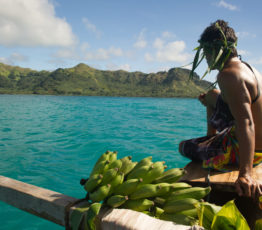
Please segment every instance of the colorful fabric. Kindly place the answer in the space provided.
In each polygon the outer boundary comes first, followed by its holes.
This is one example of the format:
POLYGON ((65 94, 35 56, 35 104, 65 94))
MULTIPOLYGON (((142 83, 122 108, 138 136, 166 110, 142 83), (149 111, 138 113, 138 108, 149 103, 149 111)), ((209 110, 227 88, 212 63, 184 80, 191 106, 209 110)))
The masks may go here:
POLYGON ((224 149, 222 145, 222 143, 225 137, 230 130, 226 129, 221 132, 215 135, 211 136, 207 136, 196 138, 194 138, 189 140, 183 141, 180 144, 180 154, 196 162, 202 162, 203 160, 207 160, 214 157, 219 155, 224 154, 224 149))
MULTIPOLYGON (((239 162, 239 147, 235 132, 234 119, 227 104, 222 99, 221 95, 218 95, 216 106, 215 110, 208 123, 219 132, 215 135, 196 138, 180 142, 180 154, 194 161, 199 162, 203 162, 203 168, 207 168, 225 171, 225 165, 237 165, 239 162)), ((254 166, 260 164, 262 161, 262 151, 260 152, 255 152, 253 164, 254 166)))
MULTIPOLYGON (((219 170, 220 171, 228 171, 225 166, 228 165, 238 165, 239 161, 239 145, 235 135, 235 127, 233 126, 225 129, 219 133, 213 136, 208 136, 196 138, 181 142, 180 153, 184 156, 196 162, 202 162, 203 168, 219 170)), ((255 166, 262 163, 262 152, 255 152, 254 155, 253 165, 255 166)))
MULTIPOLYGON (((203 160, 203 168, 209 168, 223 171, 227 170, 223 166, 230 165, 238 165, 239 161, 239 147, 238 142, 235 135, 235 127, 233 126, 224 138, 221 144, 222 144, 223 150, 224 153, 213 157, 206 160, 203 160)), ((260 152, 255 152, 254 154, 253 166, 260 164, 262 161, 262 153, 260 152)))

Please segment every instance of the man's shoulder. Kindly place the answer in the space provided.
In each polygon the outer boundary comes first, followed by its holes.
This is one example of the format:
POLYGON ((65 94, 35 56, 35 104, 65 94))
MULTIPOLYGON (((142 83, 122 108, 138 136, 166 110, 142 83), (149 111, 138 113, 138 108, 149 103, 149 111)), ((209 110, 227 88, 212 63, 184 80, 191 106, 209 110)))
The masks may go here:
POLYGON ((239 69, 235 68, 226 68, 224 69, 218 73, 217 78, 218 83, 224 85, 224 84, 228 84, 232 83, 233 84, 237 84, 241 83, 242 79, 241 78, 241 73, 239 69))

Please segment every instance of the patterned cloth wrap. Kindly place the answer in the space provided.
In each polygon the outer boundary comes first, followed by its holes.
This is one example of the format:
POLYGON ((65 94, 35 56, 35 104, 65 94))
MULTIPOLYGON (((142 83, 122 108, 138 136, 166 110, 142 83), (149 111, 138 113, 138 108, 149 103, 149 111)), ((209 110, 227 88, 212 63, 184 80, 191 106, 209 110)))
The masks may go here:
MULTIPOLYGON (((223 151, 225 153, 210 158, 206 160, 203 160, 203 165, 202 163, 203 168, 208 168, 215 169, 221 171, 229 171, 223 167, 229 165, 238 165, 239 161, 239 145, 237 140, 235 136, 235 128, 233 125, 233 127, 229 129, 227 133, 224 137, 222 141, 222 145, 223 151)), ((262 153, 260 152, 255 152, 254 155, 253 166, 255 166, 261 163, 262 161, 262 153)))
MULTIPOLYGON (((225 168, 226 165, 237 165, 239 161, 239 145, 236 136, 235 132, 234 119, 227 104, 222 99, 220 94, 217 99, 216 106, 215 110, 209 121, 210 125, 215 128, 218 132, 217 134, 210 136, 206 136, 183 141, 181 142, 180 147, 180 154, 194 161, 199 162, 203 162, 203 168, 215 169, 221 171, 230 171, 225 168)), ((258 151, 254 153, 254 157, 253 166, 257 165, 262 162, 262 151, 258 151)))

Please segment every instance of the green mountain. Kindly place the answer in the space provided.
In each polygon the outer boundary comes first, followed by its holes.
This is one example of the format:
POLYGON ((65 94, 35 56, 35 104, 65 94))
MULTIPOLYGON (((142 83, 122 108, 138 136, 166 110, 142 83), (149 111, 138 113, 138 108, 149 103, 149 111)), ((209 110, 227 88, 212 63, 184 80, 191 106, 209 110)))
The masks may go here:
POLYGON ((37 71, 26 68, 11 66, 0 63, 0 94, 38 94, 61 95, 69 95, 114 96, 126 96, 157 97, 196 97, 210 86, 210 82, 200 80, 198 75, 195 73, 193 80, 189 81, 188 82, 189 70, 180 68, 173 68, 168 71, 147 74, 140 72, 129 72, 121 70, 115 71, 103 71, 92 68, 85 64, 79 64, 73 68, 57 69, 54 71, 37 71))

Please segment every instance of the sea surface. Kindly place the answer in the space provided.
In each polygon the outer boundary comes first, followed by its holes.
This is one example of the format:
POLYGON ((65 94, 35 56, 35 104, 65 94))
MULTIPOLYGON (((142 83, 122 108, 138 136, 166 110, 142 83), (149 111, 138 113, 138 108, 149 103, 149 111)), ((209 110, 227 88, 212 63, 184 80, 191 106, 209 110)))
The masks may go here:
MULTIPOLYGON (((107 150, 117 151, 119 159, 130 154, 136 162, 147 156, 153 156, 153 161, 166 161, 168 168, 179 167, 184 167, 189 161, 178 153, 178 145, 181 140, 205 135, 206 121, 205 108, 195 99, 173 98, 143 98, 109 97, 69 96, 9 95, 0 95, 0 174, 18 180, 78 198, 84 198, 86 194, 79 182, 81 178, 87 178, 94 164, 100 155, 107 150)), ((19 210, 0 201, 0 230, 47 230, 61 230, 65 228, 19 210)))

